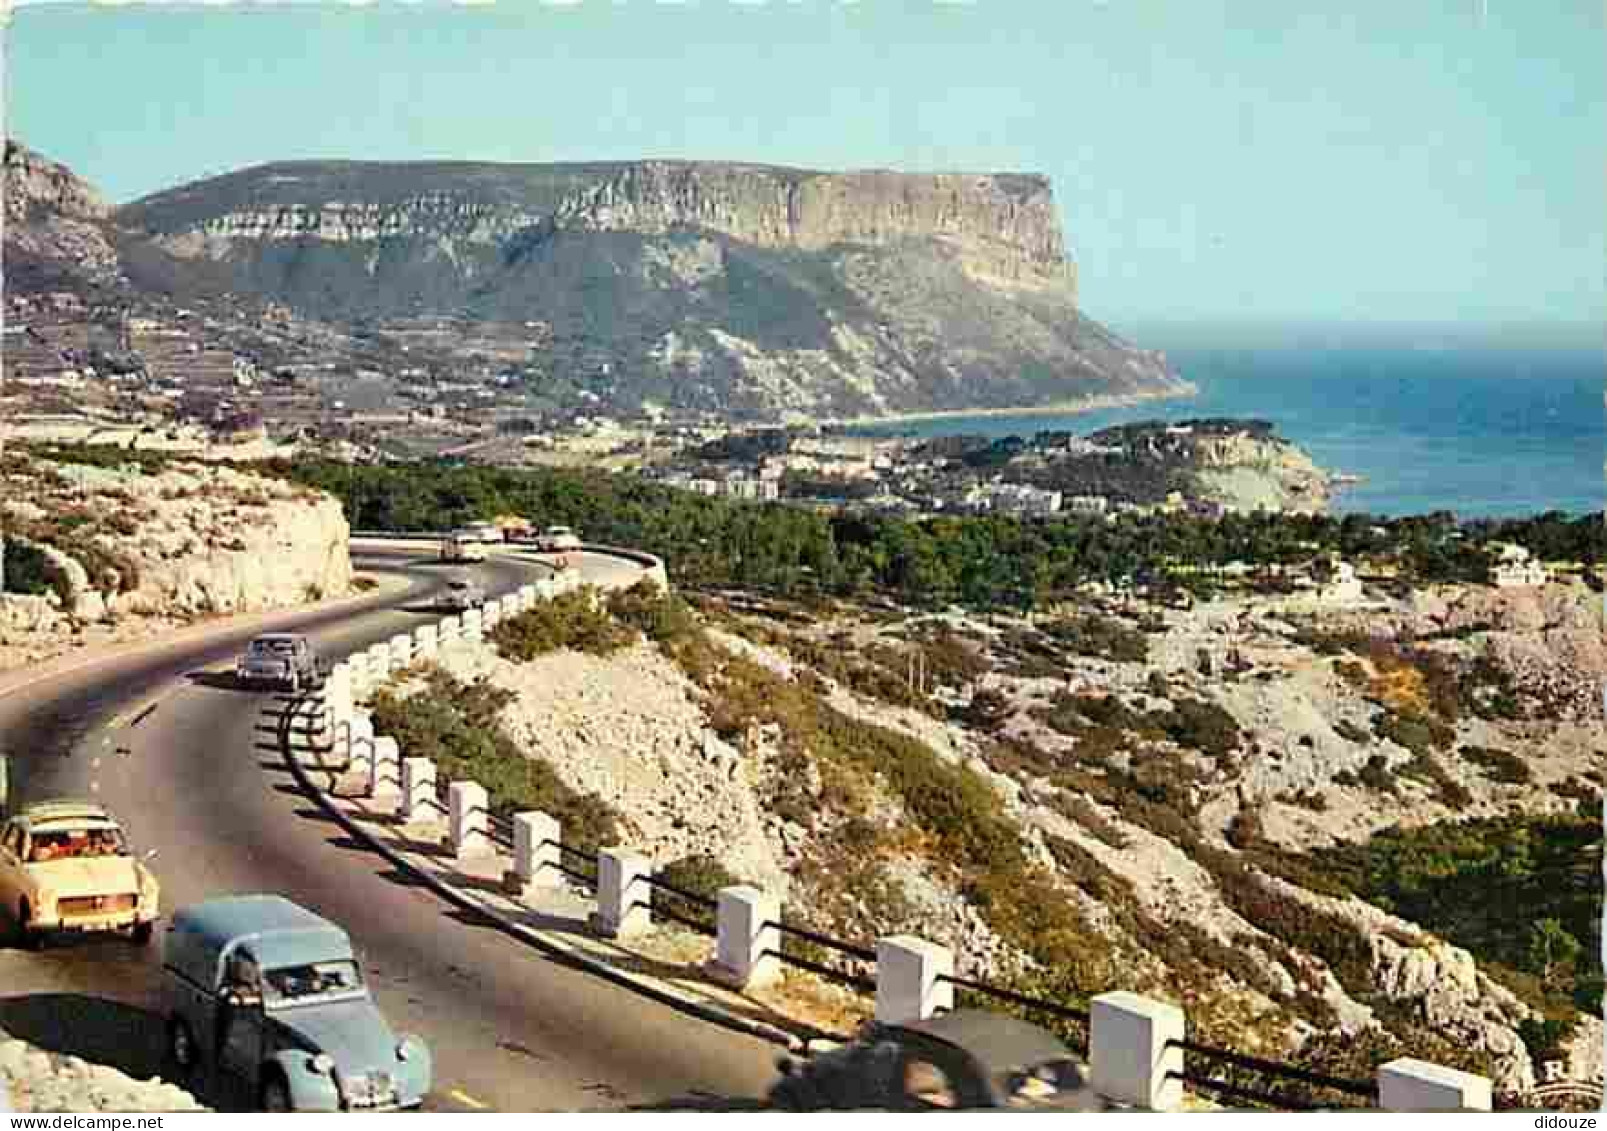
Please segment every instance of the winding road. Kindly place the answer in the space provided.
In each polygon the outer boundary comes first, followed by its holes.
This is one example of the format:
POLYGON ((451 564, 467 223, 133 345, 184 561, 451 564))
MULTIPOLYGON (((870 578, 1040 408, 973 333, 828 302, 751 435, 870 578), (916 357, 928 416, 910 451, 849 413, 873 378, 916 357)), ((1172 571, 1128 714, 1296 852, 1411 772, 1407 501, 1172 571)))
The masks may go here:
MULTIPOLYGON (((224 893, 278 892, 346 926, 358 945, 376 998, 395 1028, 422 1034, 435 1053, 435 1086, 425 1110, 544 1111, 697 1106, 760 1096, 773 1076, 774 1046, 689 1017, 549 958, 466 916, 353 842, 294 786, 275 735, 289 697, 234 688, 227 673, 253 630, 237 627, 197 643, 160 647, 44 680, 0 699, 0 749, 10 756, 12 802, 56 796, 94 796, 119 813, 138 849, 156 849, 165 910, 224 893)), ((36 953, 0 950, 0 1029, 53 1050, 115 1065, 139 1079, 163 1073, 163 1016, 158 942, 143 950, 117 938, 63 939, 36 953)), ((353 553, 357 568, 400 580, 354 604, 275 619, 274 628, 308 633, 325 656, 337 658, 424 623, 445 578, 422 549, 373 546, 353 553)), ((475 568, 491 596, 513 590, 544 567, 500 554, 475 568)), ((226 1110, 250 1106, 226 1081, 185 1080, 204 1102, 226 1110)), ((635 567, 614 558, 586 553, 576 566, 592 580, 635 567)))

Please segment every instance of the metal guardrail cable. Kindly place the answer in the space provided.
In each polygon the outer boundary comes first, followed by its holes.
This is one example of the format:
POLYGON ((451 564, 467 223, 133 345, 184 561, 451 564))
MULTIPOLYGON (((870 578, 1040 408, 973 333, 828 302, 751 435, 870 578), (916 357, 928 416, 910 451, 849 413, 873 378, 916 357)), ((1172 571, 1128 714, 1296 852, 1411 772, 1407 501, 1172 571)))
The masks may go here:
POLYGON ((873 963, 877 961, 877 956, 874 950, 841 941, 807 929, 779 922, 768 921, 761 926, 760 930, 774 928, 782 935, 797 938, 864 961, 873 963))
POLYGON ((1198 1088, 1207 1090, 1221 1095, 1244 1099, 1263 1104, 1278 1109, 1294 1111, 1317 1111, 1321 1108, 1274 1093, 1234 1084, 1197 1073, 1185 1072, 1167 1072, 1166 1078, 1179 1080, 1198 1088))
POLYGON ((671 884, 658 876, 651 874, 645 877, 645 882, 656 889, 677 897, 695 905, 712 910, 717 910, 717 900, 671 884))
POLYGON ((652 909, 653 915, 670 920, 706 936, 713 937, 717 934, 715 926, 706 921, 701 921, 691 916, 684 915, 669 907, 656 905, 652 909))
POLYGON ((553 842, 546 842, 557 847, 561 855, 565 855, 595 863, 595 853, 577 849, 561 843, 553 842))
POLYGON ((952 975, 944 975, 938 979, 955 987, 1005 1000, 1025 1007, 1039 1010, 1085 1024, 1089 1024, 1090 1016, 1088 1012, 975 981, 952 975))
POLYGON ((573 879, 589 887, 596 888, 597 882, 595 877, 565 866, 561 863, 554 865, 560 873, 573 879))
POLYGON ((848 972, 777 950, 766 950, 759 957, 774 957, 783 963, 804 969, 831 980, 850 985, 867 993, 874 993, 876 988, 875 980, 848 972))
POLYGON ((1377 1084, 1333 1077, 1304 1069, 1240 1053, 1199 1044, 1186 1040, 1172 1039, 1165 1044, 1167 1048, 1179 1048, 1188 1054, 1281 1078, 1305 1083, 1368 1099, 1376 1099, 1378 1095, 1377 1084))

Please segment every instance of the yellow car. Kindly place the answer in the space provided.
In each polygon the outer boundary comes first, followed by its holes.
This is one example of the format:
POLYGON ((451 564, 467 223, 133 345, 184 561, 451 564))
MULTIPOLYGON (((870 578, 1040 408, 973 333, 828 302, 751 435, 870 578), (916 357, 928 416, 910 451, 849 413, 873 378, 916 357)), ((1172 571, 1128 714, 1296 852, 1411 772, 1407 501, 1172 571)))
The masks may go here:
POLYGON ((24 947, 35 948, 52 932, 124 931, 140 945, 149 942, 158 913, 159 884, 143 860, 134 858, 118 821, 102 806, 94 802, 60 800, 30 804, 8 819, 0 832, 0 909, 24 947))

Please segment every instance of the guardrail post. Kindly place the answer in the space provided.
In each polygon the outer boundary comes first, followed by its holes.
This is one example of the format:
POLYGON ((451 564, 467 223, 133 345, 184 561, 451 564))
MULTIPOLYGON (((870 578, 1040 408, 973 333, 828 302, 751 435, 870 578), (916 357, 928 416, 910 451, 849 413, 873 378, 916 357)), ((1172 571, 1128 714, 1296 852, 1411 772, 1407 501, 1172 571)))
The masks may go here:
POLYGON ((393 668, 406 668, 411 662, 412 658, 413 638, 411 633, 401 633, 392 637, 388 643, 388 647, 393 668))
POLYGON ((416 629, 413 635, 413 655, 415 660, 421 662, 429 662, 434 660, 437 654, 438 642, 436 625, 424 625, 416 629))
POLYGON ((780 900, 751 885, 724 887, 718 892, 716 919, 717 937, 715 967, 722 978, 741 988, 769 985, 778 979, 780 971, 780 900))
POLYGON ((470 609, 461 614, 461 632, 464 639, 470 641, 479 641, 483 636, 483 618, 481 609, 470 609))
POLYGON ((1180 1008, 1125 991, 1112 991, 1092 998, 1090 1012, 1090 1081, 1095 1091, 1112 1100, 1157 1111, 1177 1109, 1182 1099, 1182 1084, 1183 1050, 1168 1043, 1185 1040, 1185 1016, 1180 1008))
POLYGON ((550 577, 543 577, 534 584, 536 595, 539 600, 551 600, 558 591, 556 580, 550 577))
POLYGON ((331 743, 331 751, 339 761, 347 752, 341 748, 343 740, 350 741, 344 730, 354 711, 351 669, 346 663, 334 664, 326 678, 323 691, 323 737, 331 743))
POLYGON ((1492 1083, 1489 1078, 1412 1058, 1399 1058, 1379 1066, 1377 1073, 1380 1108, 1391 1111, 1492 1111, 1492 1083))
POLYGON ((400 796, 401 788, 400 765, 401 759, 398 741, 391 736, 376 736, 373 741, 373 757, 369 782, 369 796, 376 801, 395 804, 400 796))
POLYGON ((456 616, 440 619, 436 626, 439 645, 443 649, 457 643, 461 638, 462 631, 460 618, 456 616))
POLYGON ((915 936, 901 935, 877 939, 876 995, 875 1016, 878 1022, 897 1024, 929 1018, 940 1010, 951 1010, 953 1005, 953 987, 946 979, 953 974, 953 955, 950 949, 915 936))
POLYGON ((368 658, 366 652, 360 652, 349 656, 345 662, 351 674, 352 691, 354 698, 366 695, 370 688, 370 678, 368 658))
POLYGON ((488 631, 496 626, 503 618, 503 607, 501 598, 487 600, 480 610, 482 629, 488 631))
POLYGON ((377 687, 387 679, 391 671, 391 656, 388 642, 381 642, 370 646, 367 652, 368 657, 371 687, 377 687))
POLYGON ((439 815, 436 786, 436 767, 431 759, 420 757, 409 757, 401 761, 402 792, 399 801, 399 815, 404 822, 410 824, 432 823, 438 821, 439 815))
POLYGON ((521 896, 531 896, 541 889, 557 886, 561 875, 558 868, 561 858, 559 821, 555 818, 538 810, 516 813, 512 820, 514 836, 513 875, 521 896))
POLYGON ((651 873, 651 862, 646 855, 624 848, 616 847, 599 850, 597 901, 600 932, 608 937, 619 939, 642 933, 651 927, 650 899, 651 889, 647 881, 651 873))
POLYGON ((518 589, 516 594, 518 612, 524 612, 532 608, 537 598, 537 590, 534 584, 526 584, 518 589))
POLYGON ((460 781, 449 784, 449 829, 450 845, 459 862, 493 854, 493 846, 488 835, 488 794, 484 787, 472 781, 460 781))
POLYGON ((371 716, 364 712, 354 713, 348 728, 350 755, 347 767, 366 784, 372 783, 375 733, 371 716))

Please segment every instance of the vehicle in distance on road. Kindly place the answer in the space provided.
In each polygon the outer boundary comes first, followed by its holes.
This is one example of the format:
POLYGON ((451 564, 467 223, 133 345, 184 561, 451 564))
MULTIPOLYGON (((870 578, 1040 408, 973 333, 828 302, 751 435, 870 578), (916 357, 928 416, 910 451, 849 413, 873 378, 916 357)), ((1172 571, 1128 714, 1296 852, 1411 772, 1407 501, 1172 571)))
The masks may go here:
POLYGON ((963 1010, 904 1025, 867 1024, 851 1042, 798 1061, 784 1056, 777 1063, 783 1077, 770 1089, 771 1106, 789 1110, 905 1110, 1001 1109, 1031 1111, 1105 1110, 1105 1103, 1088 1085, 1084 1069, 1061 1041, 1044 1029, 1010 1017, 976 1010, 963 1010))
POLYGON ((440 549, 441 560, 448 562, 475 562, 487 560, 487 552, 483 541, 464 532, 454 532, 442 541, 440 549))
POLYGON ((448 610, 460 612, 479 607, 484 604, 486 597, 481 587, 473 579, 463 578, 453 578, 448 581, 440 603, 442 607, 448 610))
POLYGON ((159 883, 142 860, 134 858, 122 827, 104 806, 90 801, 58 800, 30 804, 11 817, 0 830, 0 902, 16 936, 24 946, 37 947, 50 933, 124 931, 141 946, 150 940, 159 909, 159 883))
POLYGON ((556 525, 547 528, 538 538, 538 551, 549 553, 566 553, 580 550, 582 544, 578 535, 571 527, 556 525))
POLYGON ((418 1036, 396 1036, 369 995, 350 937, 334 924, 280 896, 259 894, 218 898, 177 910, 163 939, 163 964, 168 1005, 168 1054, 175 1067, 186 1073, 211 1060, 213 1068, 241 1078, 267 1111, 379 1111, 418 1106, 431 1087, 432 1061, 429 1048, 418 1036))
POLYGON ((236 663, 236 678, 244 685, 266 684, 286 688, 294 692, 316 685, 321 673, 321 664, 316 651, 306 637, 292 634, 267 634, 254 639, 236 663))
POLYGON ((467 525, 461 532, 463 534, 478 541, 488 543, 500 543, 504 541, 504 534, 502 528, 494 522, 475 522, 467 525))

